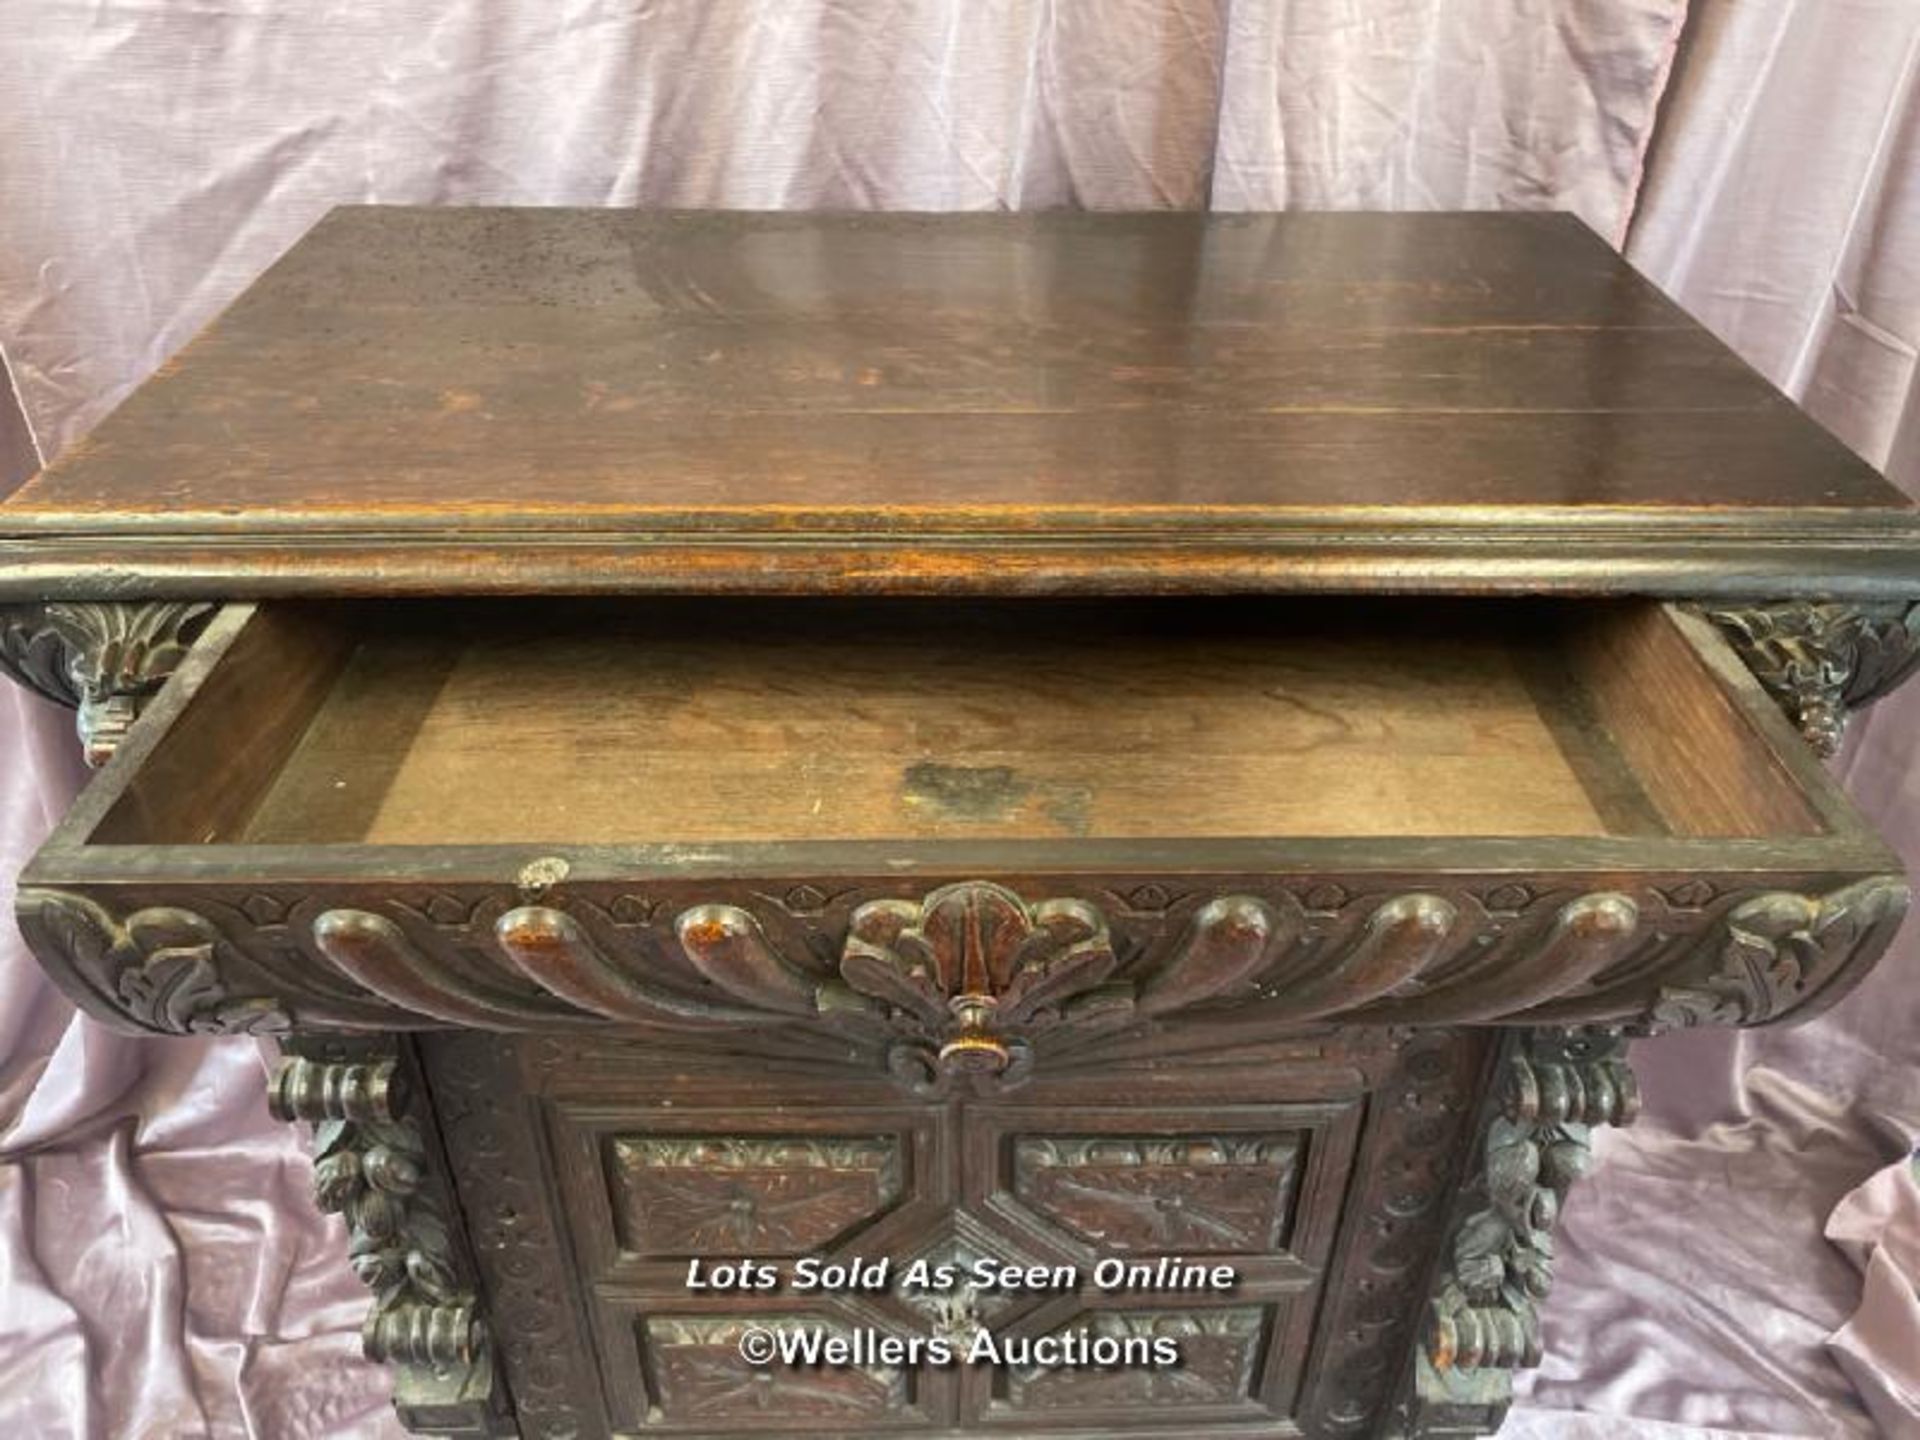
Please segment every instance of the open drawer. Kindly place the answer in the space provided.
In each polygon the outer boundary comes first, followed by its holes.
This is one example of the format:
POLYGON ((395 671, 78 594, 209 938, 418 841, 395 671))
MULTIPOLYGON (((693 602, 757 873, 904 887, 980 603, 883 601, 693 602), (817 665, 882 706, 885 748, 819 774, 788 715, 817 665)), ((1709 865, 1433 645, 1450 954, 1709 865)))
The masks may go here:
POLYGON ((1830 1002, 1885 946, 1907 903, 1899 868, 1707 624, 1654 603, 1240 601, 694 602, 235 605, 222 613, 21 881, 20 916, 31 945, 80 1002, 104 1018, 160 1030, 470 1026, 522 1030, 612 1024, 799 1053, 829 1030, 848 1059, 871 1050, 910 1083, 939 1085, 951 1072, 1018 1073, 1052 1051, 1070 1065, 1137 1045, 1208 1047, 1299 1023, 1757 1023, 1830 1002))

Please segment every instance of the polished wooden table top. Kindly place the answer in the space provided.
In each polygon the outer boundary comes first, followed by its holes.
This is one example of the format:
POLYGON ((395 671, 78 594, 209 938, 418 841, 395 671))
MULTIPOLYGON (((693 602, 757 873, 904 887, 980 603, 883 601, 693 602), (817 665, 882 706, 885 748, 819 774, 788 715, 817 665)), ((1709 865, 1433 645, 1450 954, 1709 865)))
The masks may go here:
POLYGON ((91 435, 0 507, 0 595, 430 593, 675 589, 792 591, 1545 590, 1710 594, 1872 593, 1920 578, 1920 523, 1904 498, 1567 215, 1037 215, 843 216, 371 207, 336 210, 91 435))

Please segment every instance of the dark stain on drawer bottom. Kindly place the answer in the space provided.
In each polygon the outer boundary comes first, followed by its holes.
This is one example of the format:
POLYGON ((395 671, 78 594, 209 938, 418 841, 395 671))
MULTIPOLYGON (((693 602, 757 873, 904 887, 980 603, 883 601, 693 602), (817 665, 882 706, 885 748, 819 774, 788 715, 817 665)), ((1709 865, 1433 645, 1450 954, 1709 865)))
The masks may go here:
POLYGON ((1089 829, 1092 794, 1086 786, 1057 782, 1031 783, 1010 766, 963 766, 921 760, 903 770, 903 797, 907 804, 943 821, 959 824, 1002 825, 1020 820, 1023 809, 1031 805, 1062 831, 1075 836, 1084 836, 1089 829))

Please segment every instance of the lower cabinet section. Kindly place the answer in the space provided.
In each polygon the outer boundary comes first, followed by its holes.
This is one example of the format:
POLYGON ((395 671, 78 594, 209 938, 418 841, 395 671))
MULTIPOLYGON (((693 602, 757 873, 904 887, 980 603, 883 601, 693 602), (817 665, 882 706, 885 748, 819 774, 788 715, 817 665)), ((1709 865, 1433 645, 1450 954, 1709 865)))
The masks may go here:
POLYGON ((1482 1032, 1343 1029, 1172 1063, 1138 1060, 1051 1075, 1014 1090, 917 1100, 834 1066, 705 1055, 699 1067, 647 1040, 468 1034, 421 1037, 418 1048, 515 1417, 527 1437, 931 1434, 1353 1436, 1381 1433, 1406 1378, 1437 1258, 1487 1089, 1494 1041, 1482 1032))

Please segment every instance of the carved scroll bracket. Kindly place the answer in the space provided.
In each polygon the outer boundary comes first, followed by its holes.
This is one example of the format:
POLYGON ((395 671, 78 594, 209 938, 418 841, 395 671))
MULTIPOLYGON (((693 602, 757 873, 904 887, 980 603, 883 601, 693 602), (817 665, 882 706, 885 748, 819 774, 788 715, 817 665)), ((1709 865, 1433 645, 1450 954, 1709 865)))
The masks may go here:
POLYGON ((1796 600, 1746 606, 1715 607, 1705 611, 1820 756, 1831 757, 1839 748, 1849 710, 1858 710, 1895 688, 1920 665, 1920 605, 1907 601, 1879 604, 1796 600))
POLYGON ((1465 1410, 1497 1425, 1509 1393, 1507 1371, 1538 1364, 1541 1357, 1539 1306, 1551 1289, 1555 1226, 1573 1183, 1591 1168, 1591 1133, 1598 1125, 1629 1125, 1639 1112, 1639 1092, 1625 1056, 1625 1039, 1618 1034, 1539 1030, 1522 1032, 1509 1043, 1477 1168, 1465 1187, 1465 1209, 1440 1267, 1429 1309, 1412 1404, 1415 1436, 1476 1432, 1454 1429, 1465 1410))
POLYGON ((413 1087, 395 1045, 387 1057, 336 1063, 294 1054, 283 1059, 270 1080, 269 1109, 277 1119, 312 1122, 316 1200, 321 1210, 343 1215, 349 1230, 349 1262, 376 1298, 363 1328, 363 1349, 370 1360, 396 1366, 395 1403, 403 1421, 416 1433, 464 1436, 506 1434, 502 1403, 495 1393, 490 1342, 476 1296, 449 1224, 446 1198, 426 1134, 411 1113, 413 1087))
POLYGON ((181 663, 193 641, 218 608, 210 602, 151 601, 147 602, 53 602, 0 606, 0 671, 57 703, 77 709, 77 728, 90 766, 105 764, 137 716, 142 706, 181 663))

